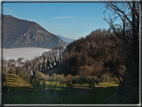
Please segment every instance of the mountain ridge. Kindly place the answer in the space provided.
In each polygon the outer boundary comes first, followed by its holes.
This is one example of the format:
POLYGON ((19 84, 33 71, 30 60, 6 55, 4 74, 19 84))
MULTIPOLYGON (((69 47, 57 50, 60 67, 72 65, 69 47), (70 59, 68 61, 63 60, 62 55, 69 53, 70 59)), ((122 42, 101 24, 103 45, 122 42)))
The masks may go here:
POLYGON ((61 39, 68 44, 74 41, 76 39, 72 39, 64 37, 60 35, 55 35, 57 36, 61 39))
POLYGON ((50 49, 59 46, 63 46, 63 47, 67 46, 67 44, 57 36, 51 33, 42 27, 42 26, 35 22, 31 21, 23 20, 24 19, 19 19, 15 17, 8 15, 2 15, 2 19, 3 23, 2 28, 3 26, 3 48, 10 48, 27 47, 35 47, 48 48, 50 49))

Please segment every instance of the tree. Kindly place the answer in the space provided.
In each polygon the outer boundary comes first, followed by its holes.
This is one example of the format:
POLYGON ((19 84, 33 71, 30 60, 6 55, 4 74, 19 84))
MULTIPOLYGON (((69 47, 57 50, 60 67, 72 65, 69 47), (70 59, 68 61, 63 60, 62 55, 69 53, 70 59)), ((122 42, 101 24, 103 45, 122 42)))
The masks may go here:
POLYGON ((31 60, 31 65, 32 63, 31 68, 32 72, 33 70, 33 75, 35 75, 36 69, 38 65, 39 61, 40 58, 37 56, 35 57, 31 60))
POLYGON ((31 70, 32 61, 31 63, 31 61, 27 59, 24 63, 25 72, 26 70, 29 74, 31 70))
MULTIPOLYGON (((113 32, 118 38, 122 40, 121 49, 120 54, 121 52, 123 56, 121 57, 126 67, 126 69, 123 74, 124 74, 124 78, 123 81, 119 86, 115 93, 112 97, 108 99, 107 104, 113 102, 117 103, 122 103, 122 101, 125 101, 125 103, 138 103, 139 99, 139 35, 138 37, 139 31, 139 3, 141 2, 132 0, 132 2, 126 0, 126 2, 120 3, 106 3, 106 10, 110 10, 112 14, 112 17, 109 17, 107 20, 105 17, 106 22, 110 25, 110 32, 113 32), (117 23, 116 25, 115 20, 119 18, 121 21, 121 23, 119 24, 117 23), (127 101, 126 99, 127 98, 123 96, 129 96, 127 101), (133 95, 131 94, 129 93, 133 93, 133 95)), ((111 62, 112 66, 114 65, 116 65, 111 62)), ((118 73, 118 71, 114 72, 117 73, 118 73)))
POLYGON ((16 62, 18 63, 18 67, 20 67, 25 64, 24 63, 22 60, 25 58, 18 58, 16 62))
POLYGON ((16 68, 16 63, 15 59, 9 59, 8 62, 8 67, 13 67, 16 71, 16 75, 18 75, 17 66, 16 68))
POLYGON ((139 61, 139 42, 139 35, 138 37, 139 31, 139 2, 134 1, 130 2, 126 0, 126 3, 114 3, 110 2, 105 4, 106 8, 104 12, 106 12, 106 10, 108 10, 112 12, 112 16, 114 17, 110 17, 107 19, 106 17, 104 18, 106 22, 110 25, 110 30, 118 37, 122 40, 123 44, 124 45, 121 45, 123 55, 124 55, 123 59, 124 59, 127 69, 124 73, 124 75, 125 77, 127 73, 125 72, 129 71, 130 72, 138 75, 139 69, 138 71, 139 61), (119 18, 120 19, 122 23, 118 24, 118 22, 116 25, 115 21, 119 18))
POLYGON ((2 59, 2 61, 3 67, 7 67, 7 61, 4 59, 2 59))

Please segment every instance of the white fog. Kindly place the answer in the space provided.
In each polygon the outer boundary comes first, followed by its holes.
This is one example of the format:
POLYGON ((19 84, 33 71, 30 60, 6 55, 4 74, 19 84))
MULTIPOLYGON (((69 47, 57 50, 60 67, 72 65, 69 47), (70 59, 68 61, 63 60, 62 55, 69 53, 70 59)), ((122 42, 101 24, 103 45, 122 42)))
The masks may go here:
POLYGON ((51 50, 46 48, 42 48, 28 47, 29 48, 26 47, 24 48, 15 48, 7 49, 3 48, 3 58, 7 60, 11 58, 16 59, 22 57, 25 59, 23 60, 30 59, 34 58, 34 57, 39 55, 40 56, 45 50, 45 52, 51 50))

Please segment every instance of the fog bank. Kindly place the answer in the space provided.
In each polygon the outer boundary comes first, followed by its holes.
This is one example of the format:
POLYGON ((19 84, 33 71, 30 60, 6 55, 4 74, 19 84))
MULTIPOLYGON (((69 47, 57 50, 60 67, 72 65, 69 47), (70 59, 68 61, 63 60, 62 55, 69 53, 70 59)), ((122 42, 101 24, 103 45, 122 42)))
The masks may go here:
POLYGON ((5 58, 7 60, 12 58, 15 59, 22 57, 25 59, 23 60, 30 59, 34 58, 34 57, 39 55, 40 56, 45 50, 45 52, 51 50, 51 49, 42 48, 28 47, 29 48, 25 47, 27 48, 13 48, 7 49, 3 48, 2 51, 3 49, 3 58, 5 58))

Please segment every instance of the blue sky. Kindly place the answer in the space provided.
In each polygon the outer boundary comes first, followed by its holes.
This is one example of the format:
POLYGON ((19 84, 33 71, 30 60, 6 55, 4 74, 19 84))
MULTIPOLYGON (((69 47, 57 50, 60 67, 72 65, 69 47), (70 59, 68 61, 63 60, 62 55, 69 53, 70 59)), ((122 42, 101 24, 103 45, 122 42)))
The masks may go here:
POLYGON ((48 31, 54 34, 57 34, 68 38, 77 39, 81 37, 84 37, 89 34, 94 30, 98 28, 104 28, 108 29, 109 27, 109 25, 103 20, 104 16, 103 12, 105 8, 104 9, 104 4, 100 3, 3 3, 3 14, 7 15, 11 15, 20 19, 30 20, 36 22, 46 29, 48 31))

